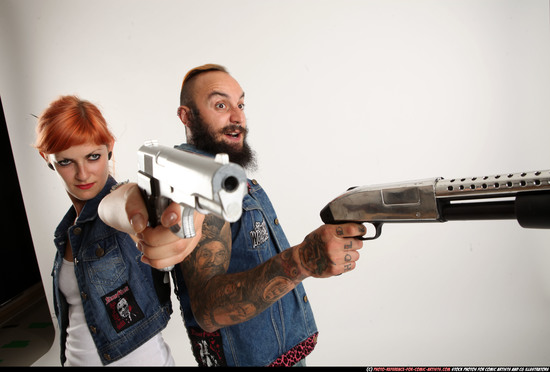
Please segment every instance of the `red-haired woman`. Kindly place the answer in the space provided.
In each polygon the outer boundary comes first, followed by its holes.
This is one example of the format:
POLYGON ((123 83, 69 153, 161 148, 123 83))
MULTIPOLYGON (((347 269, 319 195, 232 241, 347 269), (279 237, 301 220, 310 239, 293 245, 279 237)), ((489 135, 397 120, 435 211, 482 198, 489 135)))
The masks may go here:
POLYGON ((36 148, 47 163, 60 177, 72 204, 56 230, 54 240, 57 250, 53 271, 55 312, 59 323, 62 365, 175 365, 171 353, 161 334, 161 330, 165 328, 172 313, 169 284, 163 284, 164 274, 141 262, 141 255, 130 235, 116 230, 104 224, 98 216, 98 205, 116 184, 109 171, 109 163, 115 141, 102 114, 94 104, 74 96, 63 96, 50 104, 38 119, 36 148))

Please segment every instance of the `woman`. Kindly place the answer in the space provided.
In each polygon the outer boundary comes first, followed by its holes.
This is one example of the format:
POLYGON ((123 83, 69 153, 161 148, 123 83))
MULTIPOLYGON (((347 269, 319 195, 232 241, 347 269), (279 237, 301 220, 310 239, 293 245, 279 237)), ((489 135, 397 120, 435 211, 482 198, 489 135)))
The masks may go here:
POLYGON ((62 365, 175 365, 171 353, 161 334, 161 330, 165 328, 172 312, 169 285, 163 283, 164 274, 141 262, 141 255, 130 235, 116 230, 104 224, 97 213, 99 203, 117 184, 108 171, 114 144, 114 138, 98 108, 91 103, 74 96, 63 96, 51 103, 40 116, 38 122, 36 147, 48 166, 59 175, 72 203, 71 207, 56 229, 54 241, 57 249, 53 270, 55 312, 58 320, 60 331, 62 365))

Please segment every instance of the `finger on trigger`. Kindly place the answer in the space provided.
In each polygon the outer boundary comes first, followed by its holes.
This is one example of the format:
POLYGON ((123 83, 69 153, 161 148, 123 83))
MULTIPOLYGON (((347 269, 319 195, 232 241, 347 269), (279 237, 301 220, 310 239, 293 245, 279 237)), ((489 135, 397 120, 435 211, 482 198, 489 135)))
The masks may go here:
POLYGON ((161 217, 161 222, 164 227, 170 227, 174 225, 179 222, 180 216, 181 207, 179 204, 172 202, 164 211, 161 217))

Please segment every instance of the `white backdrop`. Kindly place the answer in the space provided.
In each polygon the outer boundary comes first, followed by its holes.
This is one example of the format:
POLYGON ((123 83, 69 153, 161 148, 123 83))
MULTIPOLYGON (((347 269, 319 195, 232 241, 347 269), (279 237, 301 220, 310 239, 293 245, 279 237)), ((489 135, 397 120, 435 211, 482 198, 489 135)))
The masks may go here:
MULTIPOLYGON (((170 146, 184 141, 184 130, 176 115, 181 81, 188 69, 204 63, 224 64, 245 90, 251 144, 258 152, 260 169, 253 176, 268 190, 291 243, 296 244, 321 223, 319 212, 326 203, 351 186, 436 177, 450 178, 550 169, 550 47, 549 2, 545 0, 297 0, 237 0, 229 1, 151 0, 0 0, 0 91, 27 213, 46 291, 51 304, 51 269, 54 255, 53 230, 71 204, 60 183, 32 147, 37 114, 61 94, 76 94, 99 105, 117 137, 114 173, 117 179, 136 179, 136 151, 144 140, 155 139, 170 146)), ((428 224, 387 224, 380 239, 366 244, 356 270, 337 278, 304 281, 320 330, 318 346, 308 359, 308 365, 550 365, 550 231, 523 229, 514 221, 481 221, 428 224)), ((195 365, 181 319, 177 310, 165 332, 179 365, 195 365)), ((46 365, 58 363, 56 339, 50 357, 39 362, 46 365)))

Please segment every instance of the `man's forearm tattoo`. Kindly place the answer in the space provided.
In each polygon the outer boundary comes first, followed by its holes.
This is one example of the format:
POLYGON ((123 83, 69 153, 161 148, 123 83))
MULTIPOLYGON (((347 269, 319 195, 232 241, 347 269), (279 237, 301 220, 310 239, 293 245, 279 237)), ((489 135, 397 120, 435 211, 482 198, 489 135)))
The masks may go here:
POLYGON ((280 255, 281 261, 281 267, 283 271, 285 276, 292 280, 296 280, 299 281, 303 279, 298 277, 300 273, 299 267, 292 257, 292 250, 284 250, 280 255))
POLYGON ((186 283, 193 306, 193 311, 199 323, 207 328, 215 329, 243 322, 250 319, 266 309, 294 288, 296 284, 305 278, 298 263, 293 259, 293 249, 286 250, 254 268, 244 272, 227 274, 231 255, 231 233, 229 224, 218 218, 207 215, 203 224, 201 240, 195 249, 182 264, 186 283))
POLYGON ((321 237, 316 233, 311 233, 313 234, 308 235, 299 251, 300 262, 305 269, 313 274, 321 275, 329 266, 330 262, 324 254, 322 249, 323 245, 321 237))

